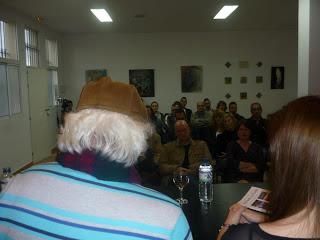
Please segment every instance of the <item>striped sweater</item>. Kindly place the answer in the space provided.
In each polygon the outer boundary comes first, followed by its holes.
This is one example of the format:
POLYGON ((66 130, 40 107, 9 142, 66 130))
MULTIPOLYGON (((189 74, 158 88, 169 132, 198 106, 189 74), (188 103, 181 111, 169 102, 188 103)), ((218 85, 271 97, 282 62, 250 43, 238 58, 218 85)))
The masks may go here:
POLYGON ((127 240, 150 239, 154 240, 167 239, 193 239, 188 223, 179 205, 172 199, 162 194, 135 184, 122 182, 102 181, 88 174, 63 167, 56 163, 50 163, 35 166, 18 175, 11 180, 4 191, 0 195, 0 239, 8 240, 17 239, 29 240, 34 239, 86 239, 90 240, 111 239, 127 240))

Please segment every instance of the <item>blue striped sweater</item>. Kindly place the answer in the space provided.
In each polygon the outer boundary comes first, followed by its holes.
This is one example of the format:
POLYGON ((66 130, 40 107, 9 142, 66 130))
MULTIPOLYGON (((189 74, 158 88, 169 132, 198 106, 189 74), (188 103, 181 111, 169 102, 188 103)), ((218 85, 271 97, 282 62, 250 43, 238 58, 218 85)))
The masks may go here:
POLYGON ((179 205, 172 199, 162 194, 138 185, 123 182, 101 181, 88 174, 63 167, 56 163, 50 163, 35 166, 16 176, 9 182, 6 188, 0 195, 0 239, 6 240, 19 239, 27 240, 34 239, 79 239, 97 240, 104 239, 135 240, 148 239, 152 240, 173 239, 193 239, 188 223, 179 205))

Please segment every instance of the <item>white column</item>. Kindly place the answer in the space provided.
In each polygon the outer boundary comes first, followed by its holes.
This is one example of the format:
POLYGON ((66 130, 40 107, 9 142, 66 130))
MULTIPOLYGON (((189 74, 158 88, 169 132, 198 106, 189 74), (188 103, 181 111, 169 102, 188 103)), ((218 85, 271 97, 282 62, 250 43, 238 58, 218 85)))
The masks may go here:
POLYGON ((310 3, 310 24, 309 53, 309 94, 312 95, 320 95, 320 1, 318 0, 311 0, 310 3))
POLYGON ((298 29, 298 94, 297 92, 298 97, 308 95, 309 87, 309 80, 308 82, 309 76, 309 38, 310 30, 309 26, 310 22, 310 0, 299 0, 299 6, 298 29))
POLYGON ((298 96, 311 95, 320 95, 320 28, 320 0, 299 0, 299 21, 298 40, 299 44, 298 49, 298 96))

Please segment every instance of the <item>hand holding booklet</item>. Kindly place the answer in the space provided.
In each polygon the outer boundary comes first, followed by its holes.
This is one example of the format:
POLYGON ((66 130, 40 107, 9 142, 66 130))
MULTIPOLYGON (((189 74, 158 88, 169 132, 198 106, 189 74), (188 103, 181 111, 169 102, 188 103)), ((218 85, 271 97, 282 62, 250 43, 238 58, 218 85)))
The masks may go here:
POLYGON ((251 187, 247 193, 245 195, 239 202, 241 205, 253 210, 260 211, 258 212, 268 213, 270 199, 270 195, 271 191, 264 189, 256 187, 251 187))

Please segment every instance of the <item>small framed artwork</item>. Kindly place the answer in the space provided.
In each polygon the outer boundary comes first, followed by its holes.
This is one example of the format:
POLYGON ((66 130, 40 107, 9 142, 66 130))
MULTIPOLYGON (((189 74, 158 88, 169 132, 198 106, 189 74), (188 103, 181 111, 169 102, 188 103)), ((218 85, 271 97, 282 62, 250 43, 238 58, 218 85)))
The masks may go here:
POLYGON ((247 77, 246 76, 242 76, 240 79, 240 83, 242 84, 246 84, 247 82, 247 77))
POLYGON ((260 60, 259 62, 257 62, 256 66, 260 68, 263 64, 260 60))
POLYGON ((135 86, 137 89, 140 95, 140 97, 154 97, 154 69, 135 69, 133 70, 129 70, 129 83, 135 86))
POLYGON ((232 77, 225 77, 224 81, 225 79, 225 84, 227 85, 232 84, 232 77))
POLYGON ((249 62, 247 61, 239 61, 239 68, 244 69, 250 68, 249 67, 249 62))
POLYGON ((256 76, 256 83, 261 84, 259 83, 263 83, 263 76, 256 76))
POLYGON ((182 92, 201 92, 202 90, 202 79, 203 71, 202 66, 181 66, 181 88, 182 92))
POLYGON ((240 99, 242 100, 246 100, 247 98, 247 92, 240 92, 240 99))
POLYGON ((107 70, 105 69, 97 69, 95 70, 86 70, 85 74, 86 76, 85 75, 86 82, 93 81, 95 81, 102 77, 106 77, 107 75, 107 70))
POLYGON ((231 98, 231 96, 228 92, 225 96, 227 99, 231 98))
POLYGON ((275 67, 271 67, 271 89, 284 89, 284 85, 285 69, 283 66, 273 66, 275 67))

